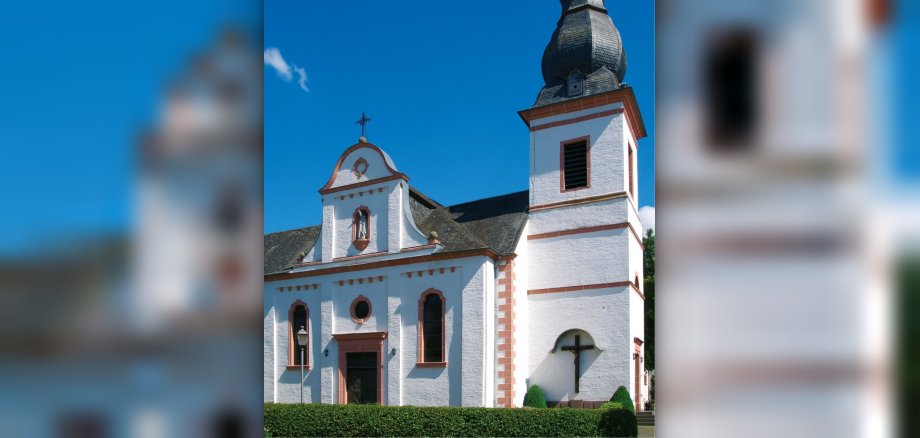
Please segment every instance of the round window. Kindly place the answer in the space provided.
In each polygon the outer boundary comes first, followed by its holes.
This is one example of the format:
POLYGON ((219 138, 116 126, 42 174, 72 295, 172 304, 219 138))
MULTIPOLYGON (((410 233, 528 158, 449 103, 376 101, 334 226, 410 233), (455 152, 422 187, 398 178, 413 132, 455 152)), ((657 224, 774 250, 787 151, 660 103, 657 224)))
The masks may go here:
POLYGON ((371 313, 371 303, 365 296, 358 296, 353 302, 351 306, 351 316, 354 321, 360 324, 362 324, 367 321, 371 313))

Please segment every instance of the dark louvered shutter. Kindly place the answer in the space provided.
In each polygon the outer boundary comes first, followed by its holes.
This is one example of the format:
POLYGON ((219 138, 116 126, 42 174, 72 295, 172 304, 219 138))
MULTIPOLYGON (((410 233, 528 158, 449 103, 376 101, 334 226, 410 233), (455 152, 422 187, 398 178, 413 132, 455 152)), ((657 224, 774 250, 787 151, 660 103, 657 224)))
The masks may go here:
POLYGON ((588 186, 588 172, 587 149, 588 146, 586 141, 569 144, 564 146, 564 185, 566 190, 588 186))

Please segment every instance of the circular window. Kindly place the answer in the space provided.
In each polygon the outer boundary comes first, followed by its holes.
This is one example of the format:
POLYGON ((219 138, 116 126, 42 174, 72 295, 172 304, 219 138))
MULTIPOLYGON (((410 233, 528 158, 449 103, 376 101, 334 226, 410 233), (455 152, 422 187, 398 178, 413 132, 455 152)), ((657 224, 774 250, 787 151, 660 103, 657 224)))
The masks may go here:
POLYGON ((360 158, 353 164, 353 171, 356 176, 359 177, 363 176, 367 171, 368 167, 367 161, 363 158, 360 158))
POLYGON ((368 320, 372 310, 370 301, 362 295, 356 298, 351 305, 351 316, 353 320, 359 324, 362 324, 368 320))

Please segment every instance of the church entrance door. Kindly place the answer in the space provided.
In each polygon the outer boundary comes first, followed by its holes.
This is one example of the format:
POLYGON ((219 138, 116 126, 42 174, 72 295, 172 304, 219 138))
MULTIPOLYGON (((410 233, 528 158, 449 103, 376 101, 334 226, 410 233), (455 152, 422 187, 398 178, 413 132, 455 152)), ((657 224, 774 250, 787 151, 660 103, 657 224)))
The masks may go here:
POLYGON ((333 338, 337 341, 339 349, 338 362, 338 378, 337 403, 342 404, 350 403, 357 404, 375 403, 384 404, 383 389, 384 378, 383 372, 384 343, 387 336, 387 332, 369 332, 365 333, 333 334, 333 338))
POLYGON ((378 361, 376 352, 368 352, 364 353, 346 353, 346 386, 347 402, 350 404, 369 404, 376 403, 378 399, 377 394, 377 365, 378 361))

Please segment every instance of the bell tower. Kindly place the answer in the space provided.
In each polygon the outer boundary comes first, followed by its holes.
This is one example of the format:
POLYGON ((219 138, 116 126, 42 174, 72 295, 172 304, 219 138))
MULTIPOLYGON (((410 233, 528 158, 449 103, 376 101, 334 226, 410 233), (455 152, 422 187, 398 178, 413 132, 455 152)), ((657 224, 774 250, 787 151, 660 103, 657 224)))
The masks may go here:
POLYGON ((639 370, 634 367, 634 341, 644 341, 643 315, 641 226, 637 210, 638 181, 636 164, 638 141, 647 135, 632 88, 625 83, 626 57, 619 33, 609 16, 603 0, 562 0, 562 15, 541 59, 544 84, 531 108, 519 112, 530 132, 530 199, 528 232, 529 270, 528 298, 530 333, 529 347, 530 383, 540 385, 550 401, 600 401, 609 399, 618 386, 625 386, 636 397, 639 370), (581 388, 573 386, 571 377, 561 380, 552 373, 541 373, 541 358, 560 360, 559 367, 570 367, 571 358, 552 352, 560 336, 573 330, 585 332, 594 340, 598 350, 585 353, 592 364, 580 370, 581 388))

